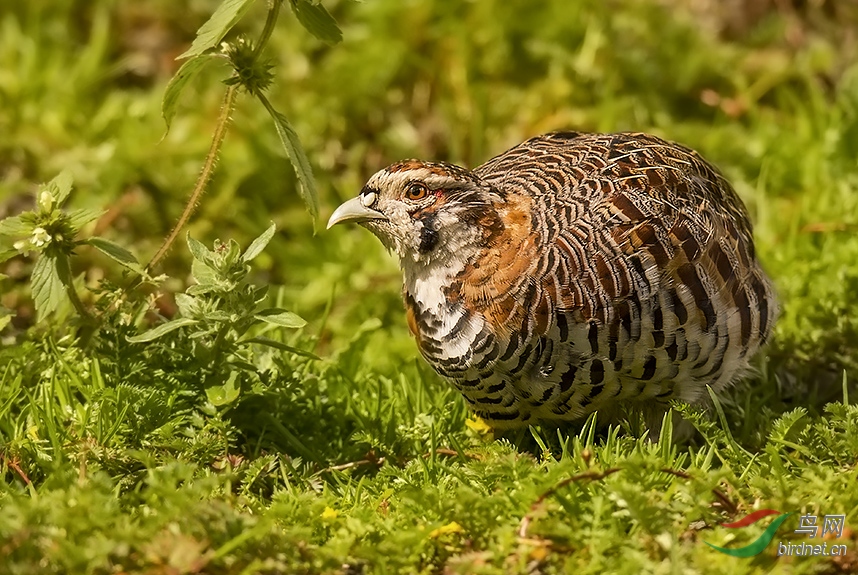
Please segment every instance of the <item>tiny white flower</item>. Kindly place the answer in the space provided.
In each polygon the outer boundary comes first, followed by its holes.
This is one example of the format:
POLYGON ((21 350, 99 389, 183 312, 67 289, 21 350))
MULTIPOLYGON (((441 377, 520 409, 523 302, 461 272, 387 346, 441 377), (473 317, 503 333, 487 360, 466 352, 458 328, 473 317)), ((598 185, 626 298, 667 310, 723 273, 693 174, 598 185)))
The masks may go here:
POLYGON ((40 194, 38 203, 42 211, 46 213, 51 211, 53 207, 54 198, 50 191, 44 190, 40 194))
POLYGON ((37 247, 41 247, 49 243, 52 238, 43 227, 38 227, 33 230, 31 239, 30 240, 33 245, 37 247))
POLYGON ((24 253, 24 255, 27 255, 29 246, 29 242, 26 240, 21 240, 13 243, 13 248, 18 251, 24 253))

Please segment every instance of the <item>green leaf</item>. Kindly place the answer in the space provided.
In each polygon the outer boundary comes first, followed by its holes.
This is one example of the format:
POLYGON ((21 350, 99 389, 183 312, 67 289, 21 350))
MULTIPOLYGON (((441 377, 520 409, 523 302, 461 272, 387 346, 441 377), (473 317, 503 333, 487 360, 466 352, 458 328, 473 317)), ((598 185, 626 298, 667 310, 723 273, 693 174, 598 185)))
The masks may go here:
POLYGON ((58 268, 57 256, 50 254, 43 254, 35 262, 31 277, 31 288, 35 306, 41 319, 53 312, 68 299, 58 268))
MULTIPOLYGON (((19 252, 14 249, 0 249, 0 264, 6 261, 12 257, 17 255, 19 252)), ((0 274, 0 280, 8 276, 0 274)))
POLYGON ((11 216, 0 221, 0 235, 13 236, 18 237, 30 235, 35 227, 33 223, 26 220, 20 216, 11 216))
MULTIPOLYGON (((191 268, 191 272, 194 279, 198 285, 194 286, 190 288, 207 288, 216 287, 220 285, 219 277, 215 270, 206 264, 196 259, 192 263, 191 268)), ((194 289, 193 295, 200 293, 199 289, 194 289)), ((192 293, 190 289, 188 293, 192 293)))
POLYGON ((215 54, 199 54, 184 63, 170 80, 165 90, 162 102, 162 117, 164 118, 168 131, 175 116, 180 95, 189 82, 198 74, 205 65, 214 58, 219 57, 215 54))
POLYGON ((147 331, 139 335, 131 337, 126 337, 127 341, 134 343, 140 343, 152 341, 162 336, 179 328, 196 324, 197 320, 190 318, 179 318, 167 322, 157 327, 147 331))
POLYGON ((338 43, 342 40, 342 33, 335 20, 325 8, 319 3, 315 3, 309 0, 290 0, 291 6, 298 20, 307 31, 320 40, 330 45, 338 43))
POLYGON ((208 400, 214 405, 218 407, 231 403, 237 399, 240 392, 240 388, 234 385, 238 375, 238 371, 233 371, 225 384, 208 387, 206 393, 208 400))
POLYGON ((186 317, 190 317, 196 315, 198 308, 197 298, 194 297, 186 293, 176 293, 174 297, 181 316, 186 317))
POLYGON ((254 365, 248 362, 237 360, 235 361, 231 361, 227 363, 228 366, 254 373, 259 373, 258 368, 254 365))
POLYGON ((267 297, 269 286, 266 285, 253 288, 249 288, 248 294, 250 299, 254 304, 258 304, 262 302, 267 297))
POLYGON ((300 328, 306 326, 306 321, 296 314, 292 312, 278 308, 271 308, 261 311, 254 315, 255 319, 282 327, 291 328, 300 328))
POLYGON ((206 319, 213 322, 229 322, 231 323, 237 320, 234 315, 226 311, 220 310, 211 310, 206 312, 206 319))
POLYGON ((295 169, 301 184, 299 191, 311 215, 317 219, 319 210, 317 193, 313 174, 308 160, 298 137, 285 116, 274 109, 263 93, 256 94, 274 120, 278 135, 295 169))
POLYGON ((100 217, 105 211, 100 209, 90 208, 88 209, 77 209, 69 212, 67 216, 69 225, 76 231, 78 230, 86 224, 100 217))
POLYGON ((259 255, 264 249, 273 237, 276 230, 276 226, 273 222, 269 227, 269 228, 253 241, 244 253, 241 258, 243 262, 249 262, 259 255))
POLYGON ((197 32, 196 38, 189 49, 176 59, 182 59, 196 56, 218 45, 226 34, 245 14, 252 4, 254 0, 224 0, 218 7, 207 22, 202 25, 197 32))
POLYGON ((144 275, 144 271, 135 257, 132 253, 123 247, 109 240, 99 237, 93 237, 86 240, 86 243, 92 246, 123 266, 140 275, 144 275))
POLYGON ((219 264, 219 269, 229 269, 239 262, 241 257, 241 248, 237 241, 231 238, 226 244, 220 244, 218 247, 228 246, 225 252, 218 250, 217 254, 221 257, 219 261, 223 263, 222 268, 219 264))
POLYGON ((6 308, 0 307, 0 332, 11 322, 12 317, 15 317, 16 314, 12 311, 6 308))
POLYGON ((306 357, 311 359, 320 360, 321 358, 313 353, 302 350, 275 340, 263 337, 253 337, 239 342, 239 344, 243 344, 252 343, 264 345, 285 351, 299 356, 306 357))
POLYGON ((188 245, 194 259, 212 267, 214 262, 214 253, 207 248, 204 244, 193 238, 188 233, 186 237, 188 245))
POLYGON ((73 178, 70 172, 64 170, 47 184, 46 188, 52 193, 55 207, 60 207, 67 198, 71 191, 73 182, 73 178))

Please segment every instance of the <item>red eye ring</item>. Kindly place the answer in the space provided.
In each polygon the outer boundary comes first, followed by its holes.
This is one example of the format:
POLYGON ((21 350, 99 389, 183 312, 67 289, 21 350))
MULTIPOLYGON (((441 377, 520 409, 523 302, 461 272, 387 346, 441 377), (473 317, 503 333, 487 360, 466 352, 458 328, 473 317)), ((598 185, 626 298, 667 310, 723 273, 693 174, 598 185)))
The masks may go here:
POLYGON ((429 194, 429 190, 427 186, 418 182, 414 182, 409 185, 406 190, 404 196, 408 201, 419 201, 425 199, 429 194))

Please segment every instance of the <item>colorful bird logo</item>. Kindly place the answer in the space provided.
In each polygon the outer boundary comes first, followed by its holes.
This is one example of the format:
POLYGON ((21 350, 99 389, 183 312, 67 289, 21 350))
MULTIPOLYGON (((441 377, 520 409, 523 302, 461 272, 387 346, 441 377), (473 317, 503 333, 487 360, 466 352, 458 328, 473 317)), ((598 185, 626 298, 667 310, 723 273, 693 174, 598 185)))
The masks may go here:
POLYGON ((746 546, 738 548, 726 548, 717 546, 707 542, 706 544, 720 552, 736 557, 740 557, 745 558, 754 556, 760 553, 769 545, 778 529, 781 525, 794 512, 786 513, 771 509, 762 509, 749 514, 736 522, 720 524, 724 527, 729 528, 743 528, 755 523, 763 518, 774 515, 779 515, 755 541, 746 546))

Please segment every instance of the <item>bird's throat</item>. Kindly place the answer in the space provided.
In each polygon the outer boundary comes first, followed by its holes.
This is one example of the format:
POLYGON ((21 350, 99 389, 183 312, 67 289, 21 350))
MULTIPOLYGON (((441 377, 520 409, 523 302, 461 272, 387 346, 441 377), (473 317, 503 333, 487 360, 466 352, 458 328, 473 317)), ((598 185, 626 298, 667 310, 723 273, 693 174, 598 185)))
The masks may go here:
POLYGON ((461 283, 458 277, 478 254, 478 249, 464 247, 454 252, 438 255, 430 261, 416 262, 403 260, 404 286, 403 292, 410 329, 415 336, 422 351, 431 362, 432 355, 437 359, 450 359, 464 353, 481 327, 480 320, 464 304, 461 297, 461 283))

